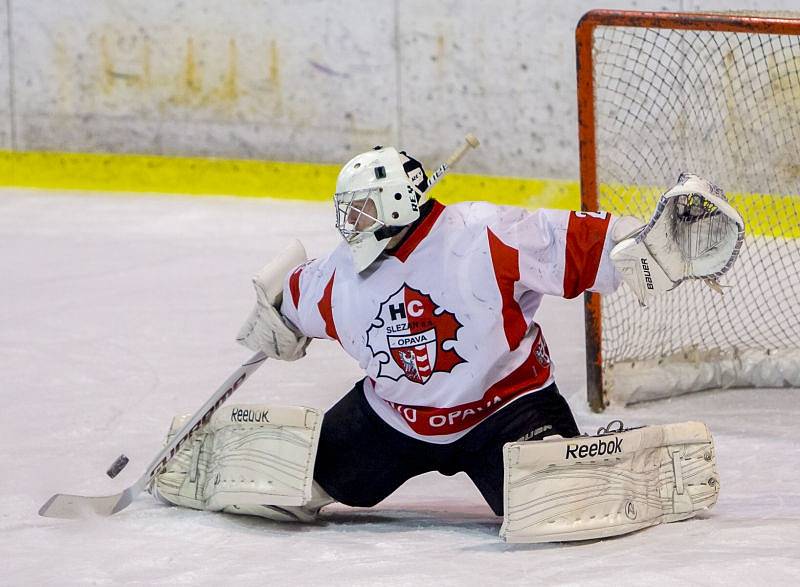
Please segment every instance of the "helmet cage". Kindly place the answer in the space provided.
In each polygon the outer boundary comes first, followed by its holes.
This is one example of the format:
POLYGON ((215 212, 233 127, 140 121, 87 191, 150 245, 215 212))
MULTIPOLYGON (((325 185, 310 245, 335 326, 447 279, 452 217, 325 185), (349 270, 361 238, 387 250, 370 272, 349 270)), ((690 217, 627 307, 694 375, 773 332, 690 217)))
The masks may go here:
POLYGON ((383 188, 377 187, 366 188, 334 193, 334 201, 336 216, 336 227, 346 242, 352 243, 358 240, 360 236, 366 233, 372 233, 384 226, 380 193, 383 188))

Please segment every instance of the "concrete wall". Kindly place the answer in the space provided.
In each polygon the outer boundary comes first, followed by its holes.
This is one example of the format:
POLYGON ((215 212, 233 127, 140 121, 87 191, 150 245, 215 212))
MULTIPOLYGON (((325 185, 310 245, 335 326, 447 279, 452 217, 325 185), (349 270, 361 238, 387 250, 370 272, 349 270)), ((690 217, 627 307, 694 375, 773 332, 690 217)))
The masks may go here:
POLYGON ((11 100, 13 92, 10 87, 11 67, 9 32, 10 21, 8 12, 9 4, 4 2, 0 7, 0 149, 10 149, 13 143, 11 132, 12 126, 12 113, 11 100))
MULTIPOLYGON (((8 149, 153 153, 338 163, 375 144, 396 144, 419 156, 432 167, 459 142, 464 132, 473 131, 484 141, 479 157, 471 157, 461 169, 468 172, 529 177, 577 178, 574 27, 581 14, 599 4, 594 0, 509 0, 488 3, 484 0, 394 0, 366 3, 361 0, 159 0, 4 0, 0 7, 0 147, 8 149)), ((602 7, 655 10, 792 9, 798 0, 705 1, 689 0, 607 0, 602 7)))

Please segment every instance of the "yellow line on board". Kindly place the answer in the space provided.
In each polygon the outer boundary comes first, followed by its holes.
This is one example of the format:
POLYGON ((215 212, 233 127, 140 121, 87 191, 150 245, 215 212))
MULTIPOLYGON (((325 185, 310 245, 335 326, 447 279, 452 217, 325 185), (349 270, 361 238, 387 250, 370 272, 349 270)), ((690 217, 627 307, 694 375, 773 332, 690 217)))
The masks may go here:
MULTIPOLYGON (((339 165, 285 162, 146 155, 0 151, 0 186, 115 192, 145 192, 193 195, 223 195, 325 201, 331 199, 339 169, 339 165)), ((483 200, 499 204, 580 210, 579 182, 567 180, 502 177, 450 173, 435 187, 435 197, 446 203, 471 200, 483 200)), ((766 194, 728 193, 731 203, 744 216, 749 236, 800 238, 800 194, 774 195, 766 194)), ((601 201, 613 214, 615 206, 612 202, 622 200, 626 206, 632 197, 641 204, 637 216, 647 221, 661 192, 642 186, 622 186, 600 185, 601 201)))
POLYGON ((497 204, 541 208, 580 209, 580 194, 578 181, 568 180, 521 178, 461 174, 452 173, 446 176, 434 189, 435 198, 445 203, 452 203, 460 201, 473 200, 489 201, 497 204))
POLYGON ((278 198, 320 200, 328 199, 332 193, 339 167, 335 165, 178 157, 143 155, 0 151, 0 184, 9 186, 120 192, 147 192, 201 195, 263 196, 278 198))
MULTIPOLYGON (((146 192, 203 195, 223 195, 328 201, 332 196, 340 167, 336 165, 248 160, 156 156, 149 155, 0 151, 0 185, 8 186, 117 192, 146 192)), ((558 180, 523 179, 456 174, 449 174, 436 186, 435 197, 449 203, 468 200, 486 200, 504 204, 542 207, 579 208, 578 182, 558 180)))

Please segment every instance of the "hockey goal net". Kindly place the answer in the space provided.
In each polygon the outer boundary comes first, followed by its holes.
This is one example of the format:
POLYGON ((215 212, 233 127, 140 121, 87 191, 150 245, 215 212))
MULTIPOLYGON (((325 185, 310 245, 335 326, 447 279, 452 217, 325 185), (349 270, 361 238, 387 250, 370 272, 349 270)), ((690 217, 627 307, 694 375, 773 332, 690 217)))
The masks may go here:
POLYGON ((783 16, 727 14, 653 13, 598 10, 585 14, 576 31, 577 48, 582 204, 585 211, 603 210, 649 219, 659 195, 674 184, 682 170, 696 173, 720 185, 746 220, 747 236, 739 261, 722 282, 733 286, 721 295, 700 282, 688 282, 642 309, 625 286, 611 296, 586 295, 588 394, 593 409, 601 410, 610 402, 623 404, 720 387, 800 387, 800 19, 783 16))

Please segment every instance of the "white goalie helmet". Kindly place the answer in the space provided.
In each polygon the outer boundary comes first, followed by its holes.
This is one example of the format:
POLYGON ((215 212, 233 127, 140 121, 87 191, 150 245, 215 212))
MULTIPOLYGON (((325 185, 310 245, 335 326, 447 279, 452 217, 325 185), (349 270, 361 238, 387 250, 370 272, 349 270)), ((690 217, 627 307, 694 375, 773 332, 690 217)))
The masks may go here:
POLYGON ((420 163, 407 155, 391 147, 377 147, 372 150, 358 155, 344 165, 338 176, 334 198, 337 228, 350 247, 356 269, 359 273, 367 268, 382 252, 393 237, 420 217, 420 207, 424 201, 427 187, 427 178, 420 163))

